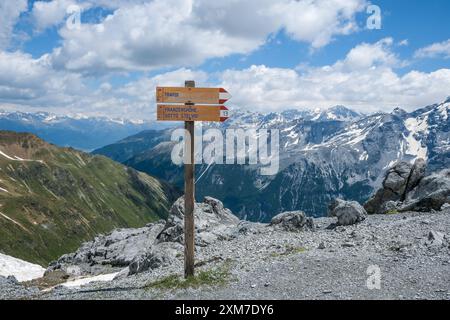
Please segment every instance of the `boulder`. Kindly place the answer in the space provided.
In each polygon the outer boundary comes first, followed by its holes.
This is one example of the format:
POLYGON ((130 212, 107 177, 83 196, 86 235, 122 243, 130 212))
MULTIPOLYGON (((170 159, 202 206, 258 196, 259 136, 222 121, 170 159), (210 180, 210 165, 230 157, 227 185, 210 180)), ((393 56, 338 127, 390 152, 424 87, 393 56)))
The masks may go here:
POLYGON ((444 244, 444 234, 441 234, 443 233, 432 230, 431 230, 428 235, 427 244, 430 247, 436 247, 438 248, 443 246, 444 244))
MULTIPOLYGON (((230 210, 224 207, 222 202, 216 199, 209 197, 205 197, 202 203, 196 203, 194 211, 195 231, 195 244, 201 246, 205 246, 216 240, 225 240, 234 238, 236 229, 240 221, 230 210)), ((184 239, 184 197, 180 197, 173 205, 166 223, 163 229, 157 237, 158 243, 163 242, 174 242, 183 243, 184 239)))
POLYGON ((432 210, 439 211, 446 204, 450 204, 450 170, 447 169, 437 173, 435 173, 422 179, 414 189, 406 195, 405 200, 398 211, 419 211, 428 212, 432 210))
POLYGON ((395 194, 399 196, 403 195, 406 189, 408 181, 413 165, 406 162, 399 162, 390 169, 387 173, 385 178, 383 182, 383 188, 391 190, 395 194))
POLYGON ((365 209, 357 202, 353 201, 346 201, 339 199, 335 199, 329 206, 329 210, 328 215, 331 217, 337 217, 337 225, 345 226, 355 224, 365 220, 367 213, 365 209))
POLYGON ((308 218, 303 211, 293 211, 291 212, 285 212, 278 215, 272 218, 270 225, 279 227, 284 230, 292 232, 299 231, 307 229, 314 230, 314 223, 312 218, 308 218))
POLYGON ((399 202, 403 202, 411 191, 419 185, 425 174, 426 170, 426 162, 422 159, 417 159, 413 165, 407 162, 399 162, 387 171, 381 187, 364 206, 365 210, 370 214, 382 214, 394 209, 392 204, 396 203, 396 207, 399 202))

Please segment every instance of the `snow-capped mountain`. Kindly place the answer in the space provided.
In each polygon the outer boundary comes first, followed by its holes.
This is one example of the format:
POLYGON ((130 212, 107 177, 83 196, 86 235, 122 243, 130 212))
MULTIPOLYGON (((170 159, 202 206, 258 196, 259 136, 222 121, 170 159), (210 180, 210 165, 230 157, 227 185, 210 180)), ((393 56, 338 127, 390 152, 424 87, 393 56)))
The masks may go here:
MULTIPOLYGON (((313 216, 323 216, 329 203, 335 196, 362 202, 368 199, 374 190, 380 186, 383 173, 398 160, 413 161, 418 158, 427 159, 430 171, 450 167, 450 132, 448 115, 450 99, 443 103, 432 105, 410 113, 398 108, 391 113, 379 113, 366 116, 340 106, 325 110, 303 111, 290 110, 280 113, 265 114, 237 111, 223 124, 205 124, 204 129, 213 126, 224 130, 230 128, 271 128, 280 130, 280 171, 274 176, 260 176, 257 166, 227 165, 197 165, 197 177, 201 176, 196 191, 199 198, 209 195, 223 200, 225 204, 242 217, 256 221, 267 221, 279 212, 293 210, 303 210, 313 216)), ((171 144, 164 142, 156 145, 152 150, 143 150, 123 162, 128 165, 170 181, 182 187, 182 168, 172 164, 170 160, 171 144)), ((127 143, 110 145, 115 154, 125 154, 127 143)), ((109 152, 99 152, 105 155, 113 157, 109 152)), ((155 138, 149 134, 149 140, 155 138)))
POLYGON ((92 150, 114 142, 144 130, 165 128, 168 126, 154 121, 136 121, 121 119, 112 119, 105 117, 88 117, 83 115, 61 116, 45 112, 28 113, 15 111, 13 112, 0 110, 0 130, 7 130, 19 132, 29 132, 37 135, 49 142, 53 143, 60 146, 68 146, 83 150, 92 150))

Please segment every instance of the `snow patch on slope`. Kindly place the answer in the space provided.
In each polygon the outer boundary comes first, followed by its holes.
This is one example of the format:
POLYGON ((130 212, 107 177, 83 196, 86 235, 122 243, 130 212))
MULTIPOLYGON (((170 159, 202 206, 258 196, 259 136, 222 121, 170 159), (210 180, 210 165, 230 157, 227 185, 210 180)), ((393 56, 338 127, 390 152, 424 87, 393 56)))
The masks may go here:
POLYGON ((69 288, 77 288, 90 283, 95 282, 105 282, 112 281, 116 276, 119 272, 108 274, 107 274, 89 277, 81 278, 73 280, 67 282, 62 284, 62 286, 69 288))
POLYGON ((20 282, 29 281, 35 279, 40 278, 44 275, 45 269, 38 265, 34 264, 6 255, 0 253, 0 275, 5 277, 9 276, 13 276, 20 282))
POLYGON ((43 161, 41 160, 23 159, 17 156, 12 157, 6 154, 0 150, 0 155, 1 155, 9 160, 15 161, 26 162, 38 162, 43 163, 43 161))
POLYGON ((438 108, 440 112, 442 117, 443 117, 443 120, 447 120, 448 118, 448 111, 450 108, 450 103, 445 103, 443 104, 438 108))
POLYGON ((410 118, 405 121, 405 125, 409 132, 409 135, 404 137, 407 143, 405 153, 420 158, 427 159, 428 150, 426 146, 424 147, 422 146, 422 142, 416 138, 419 134, 423 134, 428 132, 428 116, 423 119, 419 120, 415 118, 410 118))

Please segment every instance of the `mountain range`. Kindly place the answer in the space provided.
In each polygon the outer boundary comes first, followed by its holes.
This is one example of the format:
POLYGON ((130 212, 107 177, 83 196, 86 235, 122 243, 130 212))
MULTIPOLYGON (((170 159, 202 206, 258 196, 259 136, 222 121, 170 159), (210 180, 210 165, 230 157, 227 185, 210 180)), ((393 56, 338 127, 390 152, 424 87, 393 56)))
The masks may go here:
POLYGON ((28 113, 26 112, 0 110, 0 129, 21 132, 33 133, 48 142, 64 147, 69 146, 80 150, 89 151, 113 143, 126 137, 148 129, 161 129, 168 126, 163 123, 159 123, 155 121, 134 121, 122 119, 112 119, 105 117, 89 117, 81 115, 68 116, 63 116, 45 112, 28 113))
MULTIPOLYGON (((233 111, 229 120, 222 124, 205 122, 204 129, 214 127, 223 130, 230 128, 264 128, 280 130, 280 171, 274 176, 261 176, 258 171, 259 165, 197 165, 196 176, 201 178, 196 184, 196 194, 198 198, 209 195, 220 199, 241 218, 257 221, 267 222, 278 213, 291 210, 303 210, 310 216, 325 216, 329 202, 337 197, 365 202, 380 185, 384 172, 399 160, 414 161, 418 158, 427 159, 429 171, 450 167, 450 122, 448 118, 450 99, 438 104, 434 104, 409 113, 399 108, 390 113, 361 114, 345 107, 339 106, 326 110, 301 111, 290 110, 279 113, 264 114, 246 111, 233 111)), ((183 167, 172 164, 170 154, 174 143, 170 141, 171 129, 160 131, 147 131, 94 151, 95 154, 102 154, 136 169, 154 175, 178 186, 183 187, 183 167)))
POLYGON ((84 241, 93 239, 97 235, 119 227, 141 227, 150 222, 166 218, 172 202, 179 196, 179 192, 171 186, 145 174, 124 166, 103 156, 95 156, 70 148, 61 148, 46 142, 32 134, 7 131, 0 131, 0 249, 2 253, 43 265, 60 256, 75 249, 84 241))

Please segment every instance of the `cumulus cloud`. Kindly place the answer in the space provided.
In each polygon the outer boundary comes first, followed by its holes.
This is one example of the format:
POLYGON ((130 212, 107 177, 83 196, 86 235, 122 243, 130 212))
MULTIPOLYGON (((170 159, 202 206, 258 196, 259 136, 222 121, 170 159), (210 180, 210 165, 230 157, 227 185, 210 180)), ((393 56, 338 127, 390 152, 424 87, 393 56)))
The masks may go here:
POLYGON ((120 2, 115 4, 119 7, 101 22, 96 24, 83 24, 80 29, 61 27, 62 46, 54 51, 52 56, 54 67, 87 73, 99 73, 111 71, 149 70, 169 66, 188 66, 197 65, 209 58, 224 57, 234 53, 247 54, 263 45, 270 35, 283 30, 295 40, 307 42, 314 48, 325 46, 336 36, 346 34, 356 30, 355 14, 364 9, 365 0, 233 0, 221 1, 199 0, 154 0, 150 2, 133 4, 120 2))
POLYGON ((365 1, 353 0, 331 0, 329 1, 285 1, 278 2, 270 9, 289 35, 296 40, 310 42, 313 48, 319 48, 328 44, 335 35, 346 35, 358 29, 354 17, 355 13, 359 12, 364 10, 367 4, 365 1))
POLYGON ((392 51, 393 39, 387 38, 373 44, 361 44, 350 50, 345 59, 340 60, 333 64, 321 67, 308 67, 297 70, 277 68, 269 68, 263 65, 253 66, 244 70, 229 70, 223 73, 221 85, 228 89, 233 95, 232 104, 260 111, 276 111, 288 108, 312 108, 319 107, 324 108, 340 104, 352 107, 364 112, 389 111, 399 106, 410 110, 443 100, 450 94, 450 69, 442 69, 431 73, 412 71, 403 75, 397 74, 394 67, 402 63, 392 51))
POLYGON ((54 0, 49 2, 45 1, 38 1, 33 4, 32 15, 36 29, 40 31, 53 26, 58 25, 61 23, 68 13, 69 7, 77 5, 78 7, 78 2, 75 0, 54 0))
POLYGON ((103 115, 114 117, 122 117, 134 119, 145 119, 150 120, 155 118, 155 89, 156 85, 177 86, 184 86, 183 80, 193 79, 197 81, 198 85, 207 85, 208 75, 201 71, 195 71, 183 68, 134 81, 119 87, 113 87, 107 80, 99 85, 98 88, 92 88, 86 84, 90 79, 85 78, 78 74, 67 72, 63 70, 54 70, 49 62, 48 55, 35 60, 31 55, 20 52, 11 53, 0 51, 0 108, 5 109, 31 111, 43 110, 58 113, 70 114, 103 115))
POLYGON ((429 46, 420 49, 415 52, 415 57, 420 58, 431 58, 442 57, 448 59, 450 59, 450 39, 439 43, 435 43, 429 46))
POLYGON ((17 22, 19 17, 21 13, 27 9, 27 0, 17 0, 15 1, 1 1, 0 4, 0 49, 3 49, 9 46, 11 38, 13 34, 14 27, 17 22))
POLYGON ((141 4, 148 0, 56 0, 46 1, 41 0, 34 2, 31 12, 31 15, 33 19, 35 29, 39 32, 51 27, 60 25, 69 15, 74 13, 75 8, 79 9, 82 12, 92 8, 98 8, 115 9, 132 5, 141 4))
POLYGON ((31 55, 20 52, 8 52, 0 51, 0 102, 19 104, 27 104, 41 106, 56 105, 63 106, 80 96, 86 93, 86 89, 82 83, 81 76, 64 72, 59 72, 52 69, 48 60, 48 56, 44 56, 38 59, 33 59, 31 55))

